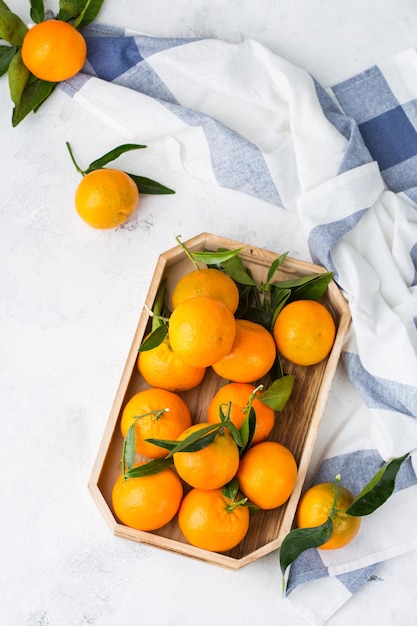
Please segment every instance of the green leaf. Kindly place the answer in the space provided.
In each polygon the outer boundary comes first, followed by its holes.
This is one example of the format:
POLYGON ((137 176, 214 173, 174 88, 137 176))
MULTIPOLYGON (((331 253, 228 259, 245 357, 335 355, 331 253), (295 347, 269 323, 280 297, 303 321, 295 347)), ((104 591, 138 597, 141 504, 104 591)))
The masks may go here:
POLYGON ((256 425, 256 413, 252 406, 246 414, 245 418, 240 429, 241 436, 242 440, 242 454, 249 448, 253 440, 254 433, 256 425))
POLYGON ((146 441, 153 444, 165 449, 171 452, 177 447, 178 443, 177 441, 171 440, 165 440, 153 438, 149 438, 144 441, 146 441))
POLYGON ((161 459, 155 459, 146 463, 132 468, 125 472, 124 477, 128 479, 131 478, 137 478, 152 475, 160 472, 166 469, 172 465, 172 459, 163 458, 161 459))
POLYGON ((268 331, 271 327, 271 323, 272 317, 269 311, 262 308, 259 308, 248 306, 243 317, 248 320, 263 325, 268 331))
POLYGON ((333 272, 329 272, 325 274, 320 274, 312 278, 303 285, 301 285, 292 290, 291 300, 298 300, 303 299, 318 300, 326 291, 333 276, 333 272))
POLYGON ((138 352, 143 352, 151 350, 155 348, 161 344, 167 336, 168 332, 168 328, 166 324, 164 324, 159 326, 149 334, 147 338, 143 342, 139 348, 138 352))
POLYGON ((295 377, 292 375, 286 375, 276 380, 259 396, 259 400, 276 411, 282 411, 291 395, 295 381, 295 377))
POLYGON ((175 194, 175 191, 165 186, 158 182, 146 177, 133 174, 126 172, 133 180, 135 182, 138 189, 139 193, 143 194, 154 195, 164 195, 175 194))
POLYGON ((136 447, 136 439, 135 435, 136 421, 134 421, 130 427, 127 433, 125 438, 124 447, 123 451, 124 457, 123 461, 125 466, 130 470, 133 466, 135 461, 136 447))
POLYGON ((19 50, 12 58, 9 66, 8 75, 10 94, 12 101, 16 107, 19 107, 25 89, 31 75, 29 71, 23 63, 21 52, 19 50))
MULTIPOLYGON (((191 434, 181 441, 177 442, 171 453, 184 452, 192 452, 200 450, 208 446, 215 438, 220 430, 223 429, 223 424, 211 424, 191 434)), ((151 443, 155 443, 153 439, 151 443)))
POLYGON ((92 162, 89 166, 85 171, 86 174, 92 171, 103 168, 103 167, 123 154, 129 151, 146 148, 148 146, 137 144, 132 144, 122 144, 108 152, 98 159, 92 162))
POLYGON ((248 270, 244 267, 242 259, 238 256, 235 256, 230 259, 223 262, 221 262, 223 268, 230 277, 238 283, 251 286, 258 287, 257 283, 253 279, 248 272, 248 270))
POLYGON ((88 0, 85 5, 85 8, 78 17, 74 23, 74 26, 78 28, 82 28, 94 21, 98 14, 104 1, 105 0, 88 0))
MULTIPOLYGON (((195 452, 199 451, 203 449, 213 442, 216 437, 218 433, 218 428, 217 430, 213 430, 195 440, 196 441, 191 441, 191 436, 187 438, 184 442, 181 442, 182 445, 178 446, 174 451, 174 453, 188 452, 195 452)), ((203 428, 198 434, 199 434, 205 430, 203 428)))
POLYGON ((232 259, 237 258, 238 253, 240 252, 242 248, 232 250, 219 249, 216 251, 195 251, 191 252, 192 257, 197 261, 208 265, 213 264, 220 264, 222 265, 232 259))
POLYGON ((17 52, 18 48, 14 46, 6 46, 0 45, 0 76, 6 74, 9 68, 10 63, 14 56, 17 52))
POLYGON ((5 11, 10 11, 10 9, 6 3, 2 0, 0 0, 0 9, 7 10, 5 11))
POLYGON ((239 492, 238 479, 235 477, 227 484, 222 488, 222 491, 223 495, 233 501, 234 501, 237 496, 239 492))
POLYGON ((291 299, 317 299, 324 294, 333 276, 333 272, 328 272, 326 273, 314 274, 295 278, 290 280, 277 282, 273 283, 273 286, 283 289, 292 289, 291 299))
POLYGON ((271 292, 271 306, 273 313, 271 320, 271 329, 273 329, 276 319, 282 309, 288 301, 291 295, 291 289, 286 289, 272 287, 271 292))
POLYGON ((385 502, 392 494, 394 490, 396 476, 403 462, 409 455, 409 452, 402 457, 396 458, 385 464, 373 477, 346 510, 346 513, 353 516, 365 516, 371 514, 385 502))
POLYGON ((15 127, 32 111, 36 112, 44 101, 49 97, 55 88, 57 83, 53 83, 36 79, 31 77, 26 86, 22 95, 19 105, 16 106, 13 112, 12 121, 12 125, 15 127))
POLYGON ((86 7, 89 0, 60 0, 59 5, 59 10, 57 15, 57 19, 65 21, 68 21, 80 15, 86 7))
POLYGON ((17 47, 21 47, 24 38, 29 29, 27 27, 19 17, 8 9, 8 7, 4 8, 0 5, 0 38, 17 47))
POLYGON ((30 15, 33 22, 38 23, 44 21, 45 17, 45 13, 44 4, 43 0, 30 0, 31 9, 30 11, 30 15))
POLYGON ((286 536, 281 544, 279 558, 282 575, 284 576, 287 568, 295 559, 299 557, 301 553, 308 549, 318 547, 324 544, 331 536, 333 528, 333 523, 329 516, 326 522, 321 525, 314 528, 308 528, 296 529, 292 531, 286 536))
POLYGON ((281 255, 272 263, 268 272, 267 279, 267 283, 270 283, 275 273, 285 260, 288 255, 288 252, 286 252, 281 255))

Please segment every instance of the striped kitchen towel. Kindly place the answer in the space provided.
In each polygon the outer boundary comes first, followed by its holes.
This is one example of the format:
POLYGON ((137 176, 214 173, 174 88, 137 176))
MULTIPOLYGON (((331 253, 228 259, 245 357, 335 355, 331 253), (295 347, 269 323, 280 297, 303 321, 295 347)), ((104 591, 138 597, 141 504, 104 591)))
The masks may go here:
MULTIPOLYGON (((305 233, 313 261, 334 272, 335 278, 350 304, 353 319, 342 356, 350 381, 351 402, 347 411, 334 410, 321 429, 309 483, 331 481, 340 472, 343 484, 357 494, 385 461, 415 450, 417 443, 417 54, 411 49, 331 88, 324 88, 312 76, 252 40, 231 44, 217 40, 156 38, 94 23, 87 28, 88 60, 81 73, 61 86, 71 97, 128 140, 144 142, 158 150, 171 171, 252 196, 255 221, 257 200, 279 206, 297 217, 305 233)), ((363 519, 361 532, 344 550, 320 552, 314 548, 303 553, 290 568, 287 599, 312 624, 324 624, 374 572, 381 561, 417 548, 417 502, 416 455, 412 453, 399 471, 394 494, 378 511, 363 519)))

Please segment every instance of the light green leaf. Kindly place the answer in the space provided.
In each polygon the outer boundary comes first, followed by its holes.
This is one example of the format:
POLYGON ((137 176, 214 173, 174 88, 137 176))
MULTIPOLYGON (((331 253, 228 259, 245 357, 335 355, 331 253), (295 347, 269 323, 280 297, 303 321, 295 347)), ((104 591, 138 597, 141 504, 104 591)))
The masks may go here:
POLYGON ((295 381, 295 377, 292 375, 286 375, 281 378, 277 379, 259 396, 259 400, 276 411, 282 411, 291 395, 295 381))
POLYGON ((31 74, 24 64, 22 58, 21 52, 19 50, 11 60, 8 72, 9 88, 12 101, 16 107, 20 106, 21 99, 31 74))
POLYGON ((27 27, 21 19, 7 8, 0 7, 0 38, 15 46, 19 47, 22 45, 24 37, 28 31, 27 27))

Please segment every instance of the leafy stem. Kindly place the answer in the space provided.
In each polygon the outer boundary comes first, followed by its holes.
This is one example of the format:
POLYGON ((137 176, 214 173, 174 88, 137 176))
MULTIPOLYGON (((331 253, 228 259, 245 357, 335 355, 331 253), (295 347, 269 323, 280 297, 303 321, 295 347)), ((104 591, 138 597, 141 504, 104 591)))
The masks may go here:
POLYGON ((86 174, 86 171, 82 170, 76 161, 71 147, 68 141, 66 141, 66 146, 68 150, 72 161, 77 172, 83 176, 87 175, 86 174))

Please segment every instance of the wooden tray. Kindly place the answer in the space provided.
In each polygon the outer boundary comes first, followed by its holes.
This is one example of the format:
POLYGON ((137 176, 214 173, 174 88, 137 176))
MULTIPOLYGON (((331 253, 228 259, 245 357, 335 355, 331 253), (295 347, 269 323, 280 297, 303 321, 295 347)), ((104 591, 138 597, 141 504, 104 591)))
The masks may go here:
MULTIPOLYGON (((319 427, 350 320, 350 313, 347 303, 336 285, 332 280, 322 301, 332 313, 337 327, 336 339, 332 351, 325 361, 313 366, 302 367, 291 364, 283 360, 284 371, 288 374, 293 373, 296 379, 292 395, 283 411, 276 414, 276 423, 270 438, 283 444, 293 452, 299 468, 296 486, 289 500, 279 508, 271 511, 260 511, 252 516, 249 532, 241 544, 229 552, 220 554, 207 551, 189 545, 178 528, 176 518, 162 529, 152 532, 139 531, 129 528, 118 522, 112 509, 111 498, 112 487, 121 470, 122 437, 120 433, 120 418, 125 404, 137 392, 148 387, 138 371, 136 364, 139 347, 150 325, 149 315, 145 307, 141 315, 88 485, 92 496, 115 535, 131 540, 148 544, 232 569, 237 569, 277 549, 291 528, 319 427)), ((239 254, 245 264, 251 271, 256 281, 266 280, 267 270, 279 254, 210 234, 204 233, 184 243, 189 250, 215 250, 219 247, 233 249, 244 247, 239 254)), ((166 277, 168 297, 177 281, 182 275, 191 271, 193 266, 179 245, 160 255, 154 273, 145 303, 151 310, 161 280, 166 277)), ((195 421, 206 421, 206 409, 211 398, 224 381, 208 368, 205 378, 197 388, 181 394, 188 405, 195 421)), ((287 280, 292 278, 327 271, 322 267, 287 257, 273 280, 287 280)))

